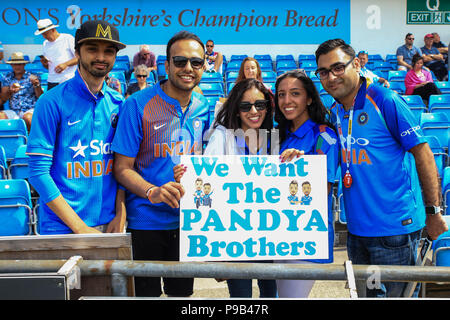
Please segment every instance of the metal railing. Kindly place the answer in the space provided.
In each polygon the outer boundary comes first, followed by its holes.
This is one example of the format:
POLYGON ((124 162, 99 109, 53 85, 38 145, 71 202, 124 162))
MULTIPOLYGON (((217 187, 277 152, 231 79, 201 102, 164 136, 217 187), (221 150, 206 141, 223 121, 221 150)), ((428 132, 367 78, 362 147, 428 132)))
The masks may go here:
MULTIPOLYGON (((256 263, 206 262, 172 262, 150 261, 112 260, 80 260, 78 266, 82 276, 99 276, 110 275, 112 280, 112 296, 127 296, 126 277, 137 276, 137 277, 208 278, 249 279, 285 279, 308 280, 328 280, 347 281, 350 285, 355 281, 368 281, 375 278, 381 281, 418 282, 425 282, 450 283, 450 267, 422 266, 351 265, 348 260, 344 265, 334 264, 300 264, 256 263), (349 264, 352 268, 349 273, 349 264), (348 278, 350 273, 353 278, 348 278)), ((60 268, 67 260, 0 260, 0 273, 52 272, 60 268)))

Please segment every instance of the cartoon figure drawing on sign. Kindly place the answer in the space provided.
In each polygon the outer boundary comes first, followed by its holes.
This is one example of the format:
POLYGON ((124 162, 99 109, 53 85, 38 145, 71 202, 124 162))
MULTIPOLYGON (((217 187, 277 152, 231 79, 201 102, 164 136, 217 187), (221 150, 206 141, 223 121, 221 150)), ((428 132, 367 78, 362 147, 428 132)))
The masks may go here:
POLYGON ((201 178, 197 178, 195 182, 195 190, 196 188, 194 195, 194 201, 196 205, 197 209, 198 209, 201 204, 202 206, 202 191, 203 181, 201 178))
POLYGON ((209 183, 205 183, 203 186, 203 191, 204 193, 202 198, 202 202, 204 206, 208 206, 211 207, 212 200, 211 197, 212 193, 213 193, 211 189, 211 184, 209 183))
POLYGON ((288 199, 291 205, 294 205, 299 203, 298 198, 296 195, 298 191, 298 183, 296 180, 292 180, 289 185, 289 190, 290 196, 289 194, 288 199))
POLYGON ((312 197, 310 196, 311 190, 311 186, 310 182, 306 181, 302 183, 302 191, 304 195, 301 199, 300 204, 305 205, 310 205, 312 200, 312 197))

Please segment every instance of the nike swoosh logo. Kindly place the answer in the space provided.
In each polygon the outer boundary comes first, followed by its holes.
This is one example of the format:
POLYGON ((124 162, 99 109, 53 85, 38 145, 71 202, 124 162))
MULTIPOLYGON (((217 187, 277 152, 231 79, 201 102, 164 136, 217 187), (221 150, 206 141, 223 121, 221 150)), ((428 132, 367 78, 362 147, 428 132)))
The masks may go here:
POLYGON ((78 120, 73 122, 68 121, 68 126, 72 126, 72 125, 76 124, 82 120, 78 120))
POLYGON ((167 124, 165 123, 163 124, 158 126, 154 125, 154 130, 157 130, 165 126, 167 124))

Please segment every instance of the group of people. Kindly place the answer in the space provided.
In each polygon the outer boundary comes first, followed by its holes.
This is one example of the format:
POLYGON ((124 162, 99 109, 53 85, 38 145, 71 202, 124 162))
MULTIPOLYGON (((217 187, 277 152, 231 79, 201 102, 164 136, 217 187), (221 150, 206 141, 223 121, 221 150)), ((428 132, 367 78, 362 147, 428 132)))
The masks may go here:
MULTIPOLYGON (((367 80, 360 73, 362 56, 356 54, 352 47, 339 38, 320 44, 315 53, 318 67, 316 74, 325 90, 336 100, 330 112, 324 107, 314 83, 303 70, 292 70, 278 77, 275 86, 275 94, 261 82, 256 62, 249 58, 242 65, 242 78, 238 80, 221 107, 211 127, 209 107, 206 98, 195 90, 205 70, 208 51, 198 36, 185 30, 177 33, 167 42, 165 67, 167 78, 126 98, 106 84, 105 80, 114 65, 118 52, 127 46, 120 41, 118 29, 106 21, 94 20, 83 23, 77 30, 74 39, 74 53, 78 66, 73 77, 61 83, 41 96, 36 102, 27 150, 29 158, 29 180, 40 196, 39 226, 41 234, 131 232, 133 259, 140 260, 178 261, 179 257, 179 202, 186 192, 179 180, 186 170, 179 162, 178 154, 237 155, 269 154, 276 151, 285 162, 305 155, 326 155, 329 203, 335 179, 342 179, 345 208, 348 222, 348 256, 354 264, 377 265, 414 265, 422 228, 433 240, 449 229, 442 216, 439 181, 433 155, 405 101, 392 91, 367 80), (267 144, 268 138, 275 124, 279 134, 279 149, 267 144), (232 130, 251 131, 257 136, 247 135, 240 139, 231 134, 232 130), (205 135, 210 137, 203 150, 205 135)), ((163 288, 159 277, 135 277, 136 296, 159 296, 163 293, 169 296, 184 297, 192 295, 194 278, 163 278, 163 288)), ((307 297, 314 283, 309 280, 259 280, 260 297, 307 297)), ((360 295, 398 297, 402 295, 406 283, 387 282, 375 287, 362 286, 360 295)), ((251 280, 226 279, 231 297, 251 297, 251 280)), ((281 263, 333 263, 333 216, 329 205, 328 219, 329 259, 305 261, 275 261, 281 263)))
POLYGON ((448 51, 449 47, 442 42, 438 33, 425 34, 424 39, 424 46, 420 48, 414 46, 414 35, 408 32, 405 37, 405 44, 397 49, 397 55, 398 69, 407 71, 405 81, 406 95, 420 95, 426 105, 431 95, 441 94, 441 92, 434 82, 431 72, 435 75, 437 80, 442 81, 448 81, 448 67, 445 65, 448 64, 448 51))

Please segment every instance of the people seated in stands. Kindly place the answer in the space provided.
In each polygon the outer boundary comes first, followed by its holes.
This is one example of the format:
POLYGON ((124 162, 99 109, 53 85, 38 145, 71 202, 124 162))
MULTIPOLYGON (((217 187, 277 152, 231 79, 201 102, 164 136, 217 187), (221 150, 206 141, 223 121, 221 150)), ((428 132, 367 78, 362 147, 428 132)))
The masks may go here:
POLYGON ((214 48, 214 43, 211 39, 206 42, 206 50, 205 54, 206 62, 205 67, 206 65, 206 72, 217 72, 222 73, 223 56, 222 53, 213 50, 214 48))
POLYGON ((447 62, 448 64, 448 46, 443 43, 440 38, 439 34, 437 32, 433 32, 435 33, 432 33, 433 37, 433 47, 437 48, 439 52, 443 55, 446 64, 447 62))
POLYGON ((125 98, 127 98, 132 94, 148 87, 147 79, 149 74, 148 67, 147 69, 146 65, 141 64, 143 65, 138 65, 134 70, 134 74, 137 80, 137 82, 131 83, 129 85, 126 92, 125 98))
POLYGON ((448 77, 447 70, 445 65, 444 58, 437 48, 433 46, 434 36, 431 34, 427 34, 424 38, 425 45, 421 49, 424 59, 425 66, 431 70, 439 81, 447 81, 448 77))
POLYGON ((405 85, 406 89, 405 94, 408 95, 420 95, 424 101, 427 106, 430 95, 437 94, 441 94, 440 90, 435 85, 432 78, 431 73, 423 68, 424 64, 424 57, 418 54, 415 54, 412 59, 412 69, 406 73, 405 81, 405 85))
POLYGON ((398 70, 407 70, 405 71, 412 69, 412 57, 417 53, 421 55, 422 55, 422 53, 420 49, 413 45, 415 39, 413 34, 411 33, 407 33, 405 37, 405 44, 399 47, 397 50, 396 54, 397 58, 398 70))
POLYGON ((388 88, 390 87, 390 86, 389 82, 385 79, 377 75, 366 67, 366 65, 368 61, 368 53, 365 51, 361 51, 358 53, 358 57, 360 61, 361 70, 360 71, 361 76, 365 77, 369 82, 373 83, 377 83, 377 82, 388 88))
POLYGON ((156 57, 154 53, 150 51, 150 49, 149 45, 141 45, 139 48, 139 52, 134 55, 133 60, 133 71, 137 66, 141 65, 145 65, 146 66, 148 70, 147 75, 151 73, 153 73, 155 81, 156 80, 158 80, 157 70, 156 57))
POLYGON ((22 52, 14 52, 11 57, 10 60, 6 62, 12 66, 13 71, 6 74, 2 82, 1 95, 1 99, 5 102, 9 100, 9 110, 4 110, 0 112, 0 118, 5 119, 13 119, 22 118, 26 124, 29 131, 31 126, 31 121, 35 103, 43 91, 40 84, 40 77, 25 70, 25 64, 29 63, 29 61, 25 60, 22 52))

